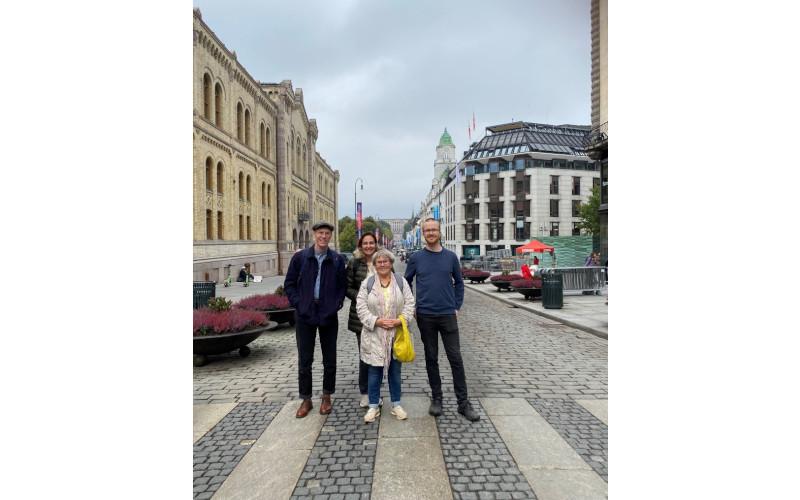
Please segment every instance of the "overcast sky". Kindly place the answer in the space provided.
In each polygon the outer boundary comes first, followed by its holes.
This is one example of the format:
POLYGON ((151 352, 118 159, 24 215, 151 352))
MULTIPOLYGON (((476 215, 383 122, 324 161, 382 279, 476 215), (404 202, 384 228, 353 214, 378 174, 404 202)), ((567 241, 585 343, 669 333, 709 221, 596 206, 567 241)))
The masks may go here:
POLYGON ((467 128, 474 112, 477 124, 472 141, 484 136, 484 127, 515 120, 554 124, 590 125, 591 81, 591 41, 590 0, 435 0, 302 0, 292 1, 194 0, 206 23, 255 79, 264 82, 292 81, 294 88, 302 88, 308 117, 316 119, 319 130, 317 150, 340 175, 338 217, 353 216, 355 179, 364 178, 364 190, 358 192, 358 200, 364 202, 364 216, 377 215, 383 218, 406 218, 417 211, 431 184, 436 146, 445 126, 452 137, 459 159, 469 145, 467 128))

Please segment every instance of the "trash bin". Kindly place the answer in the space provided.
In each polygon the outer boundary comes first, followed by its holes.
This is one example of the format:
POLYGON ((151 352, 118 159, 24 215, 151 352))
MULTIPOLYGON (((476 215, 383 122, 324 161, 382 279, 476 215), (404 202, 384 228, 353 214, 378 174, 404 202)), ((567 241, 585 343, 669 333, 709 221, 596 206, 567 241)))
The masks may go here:
POLYGON ((212 281, 195 281, 193 284, 193 308, 196 309, 206 307, 210 298, 215 297, 215 291, 216 283, 212 281))
POLYGON ((563 279, 562 275, 551 271, 552 272, 542 273, 542 304, 544 308, 549 309, 563 308, 563 279))

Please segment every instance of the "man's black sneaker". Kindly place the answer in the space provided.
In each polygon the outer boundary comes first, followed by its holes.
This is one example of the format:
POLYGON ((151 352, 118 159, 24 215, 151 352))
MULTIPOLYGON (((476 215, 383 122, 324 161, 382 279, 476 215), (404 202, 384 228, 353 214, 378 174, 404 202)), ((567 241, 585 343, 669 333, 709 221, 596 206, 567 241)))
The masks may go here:
POLYGON ((467 420, 474 422, 480 420, 480 417, 469 402, 459 405, 458 412, 464 416, 467 420))
POLYGON ((442 401, 439 399, 434 399, 431 403, 429 410, 429 414, 433 416, 437 417, 442 415, 442 401))

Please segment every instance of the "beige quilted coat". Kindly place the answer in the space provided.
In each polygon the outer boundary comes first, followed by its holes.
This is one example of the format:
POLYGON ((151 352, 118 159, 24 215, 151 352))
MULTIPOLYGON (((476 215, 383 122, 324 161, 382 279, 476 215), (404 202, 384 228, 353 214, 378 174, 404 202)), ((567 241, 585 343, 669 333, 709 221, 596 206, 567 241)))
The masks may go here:
POLYGON ((357 297, 356 308, 360 320, 362 324, 361 339, 361 360, 369 365, 388 367, 392 354, 391 348, 393 344, 396 329, 384 329, 375 325, 377 319, 383 317, 398 318, 402 313, 409 325, 412 321, 415 307, 414 297, 408 282, 404 283, 402 292, 397 284, 394 273, 392 273, 390 286, 391 294, 388 316, 384 316, 383 311, 384 302, 383 291, 377 274, 371 293, 367 292, 367 279, 362 281, 357 297))

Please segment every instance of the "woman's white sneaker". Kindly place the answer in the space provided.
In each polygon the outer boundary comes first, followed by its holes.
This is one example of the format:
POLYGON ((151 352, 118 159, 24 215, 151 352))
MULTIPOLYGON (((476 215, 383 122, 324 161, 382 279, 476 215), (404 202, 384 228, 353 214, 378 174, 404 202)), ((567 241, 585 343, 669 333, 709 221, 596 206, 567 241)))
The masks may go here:
POLYGON ((407 414, 405 410, 400 406, 399 405, 394 407, 391 411, 391 414, 395 416, 399 420, 403 420, 407 419, 407 414))
POLYGON ((369 408, 369 409, 365 415, 364 418, 365 423, 370 423, 374 422, 377 417, 380 416, 380 409, 378 408, 369 408))

